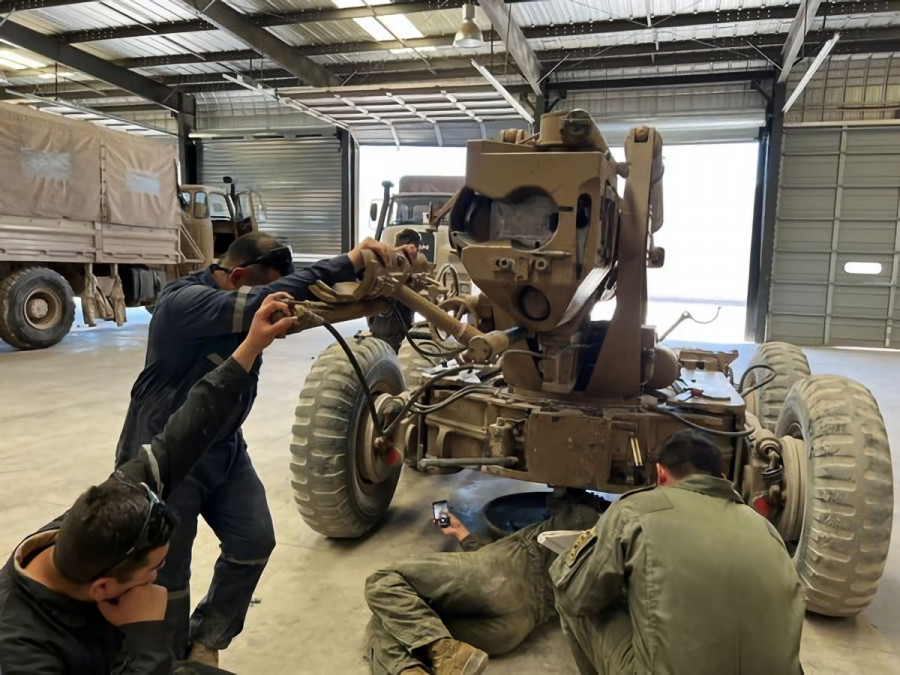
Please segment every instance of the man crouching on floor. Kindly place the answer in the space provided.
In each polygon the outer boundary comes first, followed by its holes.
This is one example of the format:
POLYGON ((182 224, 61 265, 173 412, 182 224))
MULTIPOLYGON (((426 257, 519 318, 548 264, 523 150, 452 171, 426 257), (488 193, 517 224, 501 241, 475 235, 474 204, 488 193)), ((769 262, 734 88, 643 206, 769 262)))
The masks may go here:
MULTIPOLYGON (((156 675, 171 674, 174 666, 164 622, 167 600, 166 589, 154 583, 165 560, 175 521, 162 500, 178 485, 204 451, 218 439, 221 420, 230 418, 242 403, 242 394, 256 383, 252 366, 266 347, 293 324, 294 318, 273 319, 288 309, 281 294, 268 297, 257 312, 247 336, 229 358, 193 386, 184 404, 170 417, 163 432, 101 484, 90 488, 78 498, 69 511, 22 541, 0 573, 0 671, 5 675, 44 673, 120 673, 156 675)), ((203 672, 224 672, 199 666, 203 672)))

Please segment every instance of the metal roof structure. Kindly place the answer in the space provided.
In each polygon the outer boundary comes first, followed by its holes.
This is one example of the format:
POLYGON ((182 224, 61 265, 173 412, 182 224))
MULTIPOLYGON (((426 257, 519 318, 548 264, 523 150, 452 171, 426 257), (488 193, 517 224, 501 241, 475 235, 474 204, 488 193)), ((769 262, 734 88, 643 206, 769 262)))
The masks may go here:
POLYGON ((0 0, 0 68, 9 98, 29 95, 120 116, 172 132, 171 111, 196 116, 196 130, 229 112, 238 117, 276 110, 286 119, 312 111, 312 124, 331 122, 360 130, 377 127, 397 137, 394 127, 440 126, 433 136, 455 123, 475 130, 502 120, 523 120, 522 109, 534 110, 536 90, 549 99, 567 92, 609 87, 612 80, 664 82, 666 75, 768 73, 769 77, 786 79, 788 71, 815 54, 839 31, 832 58, 900 52, 900 0, 851 0, 846 2, 737 0, 480 0, 474 19, 483 32, 484 45, 470 50, 452 46, 466 0, 0 0), (539 64, 538 77, 530 76, 526 61, 539 64), (496 82, 489 83, 472 61, 486 70, 496 82))

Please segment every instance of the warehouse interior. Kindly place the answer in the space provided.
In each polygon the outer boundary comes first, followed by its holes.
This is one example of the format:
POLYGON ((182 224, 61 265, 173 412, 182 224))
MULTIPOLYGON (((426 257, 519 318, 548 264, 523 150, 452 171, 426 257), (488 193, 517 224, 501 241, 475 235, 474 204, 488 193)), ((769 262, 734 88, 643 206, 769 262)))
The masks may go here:
MULTIPOLYGON (((467 143, 494 139, 507 128, 537 134, 542 114, 585 110, 620 162, 632 128, 651 126, 663 137, 665 225, 652 242, 665 250, 665 266, 647 271, 648 317, 660 336, 687 311, 692 316, 672 331, 666 346, 739 352, 732 369, 738 378, 748 367, 758 344, 781 341, 803 347, 813 375, 835 374, 860 382, 877 400, 889 444, 900 449, 898 378, 900 374, 900 278, 900 0, 477 0, 0 0, 0 103, 147 139, 178 159, 173 195, 180 184, 219 186, 226 175, 265 203, 258 229, 290 245, 297 269, 348 251, 374 233, 386 180, 397 189, 403 176, 466 176, 467 143), (470 47, 458 38, 469 21, 469 29, 470 47)), ((358 539, 329 538, 310 527, 297 511, 290 463, 297 399, 317 356, 335 340, 323 328, 280 339, 266 352, 255 409, 242 427, 252 460, 266 489, 277 545, 253 597, 243 632, 221 656, 220 667, 238 673, 369 673, 363 644, 370 613, 362 593, 367 575, 397 559, 456 549, 432 524, 431 502, 444 499, 472 530, 483 527, 482 508, 497 496, 547 487, 470 469, 433 477, 404 466, 391 506, 377 527, 358 539)), ((151 315, 137 300, 92 322, 82 310, 90 295, 75 289, 75 318, 63 341, 45 349, 21 349, 0 340, 0 543, 6 551, 66 509, 85 489, 108 476, 135 379, 144 365, 151 315)), ((900 673, 900 553, 892 546, 875 596, 860 614, 847 618, 805 615, 800 659, 806 674, 900 673)), ((577 673, 559 625, 546 625, 510 654, 490 659, 489 673, 577 673)), ((30 260, 20 250, 27 214, 0 215, 0 285, 30 260)), ((201 524, 189 578, 195 599, 205 594, 220 547, 214 531, 201 524)), ((364 318, 337 324, 346 338, 368 329, 364 318)), ((614 300, 594 306, 594 320, 613 317, 614 300)), ((90 257, 68 252, 63 264, 86 264, 90 257)), ((116 260, 95 260, 101 270, 116 260)))

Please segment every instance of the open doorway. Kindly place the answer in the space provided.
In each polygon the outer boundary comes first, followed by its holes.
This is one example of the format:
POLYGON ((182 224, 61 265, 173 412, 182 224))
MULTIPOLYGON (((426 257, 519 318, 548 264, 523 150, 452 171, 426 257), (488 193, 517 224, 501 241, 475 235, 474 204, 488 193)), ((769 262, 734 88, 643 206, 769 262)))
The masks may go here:
MULTIPOLYGON (((711 319, 721 307, 718 318, 710 325, 682 324, 672 335, 672 339, 726 343, 743 342, 749 254, 757 167, 757 143, 745 143, 674 145, 664 147, 664 224, 654 241, 666 250, 665 267, 648 271, 649 308, 648 323, 664 331, 686 310, 701 320, 711 319)), ((376 226, 369 218, 369 204, 382 198, 382 181, 390 179, 396 186, 403 175, 465 175, 465 148, 362 146, 360 150, 360 192, 359 237, 372 236, 376 226)), ((601 305, 594 311, 597 318, 608 316, 613 308, 601 305)), ((625 158, 622 148, 615 148, 612 153, 619 159, 625 158)))
POLYGON ((391 181, 396 189, 402 176, 413 175, 452 176, 465 176, 466 151, 465 147, 427 147, 361 146, 359 156, 359 216, 357 232, 360 240, 368 236, 374 236, 376 223, 369 218, 370 205, 374 201, 380 205, 383 193, 382 182, 387 180, 391 181))

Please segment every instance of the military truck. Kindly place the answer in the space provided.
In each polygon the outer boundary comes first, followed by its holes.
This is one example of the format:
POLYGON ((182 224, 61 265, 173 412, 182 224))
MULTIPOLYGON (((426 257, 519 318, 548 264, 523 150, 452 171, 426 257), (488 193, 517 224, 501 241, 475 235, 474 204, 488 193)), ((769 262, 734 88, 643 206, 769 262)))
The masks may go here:
POLYGON ((183 242, 184 249, 189 250, 191 242, 196 242, 198 249, 196 253, 207 265, 222 257, 230 244, 238 237, 257 231, 266 221, 266 212, 261 196, 252 190, 238 192, 234 180, 229 176, 225 176, 222 181, 227 188, 203 185, 187 184, 179 186, 179 199, 182 210, 182 222, 189 239, 183 242))
MULTIPOLYGON (((471 293, 471 281, 449 240, 449 213, 456 195, 464 184, 464 176, 427 176, 411 175, 401 177, 398 191, 392 194, 393 182, 387 181, 381 183, 384 191, 381 203, 373 201, 370 206, 369 219, 376 224, 374 238, 394 246, 411 243, 418 243, 420 255, 435 266, 437 278, 460 294, 471 293)), ((386 314, 368 318, 368 323, 372 334, 399 349, 413 321, 413 314, 405 306, 395 305, 386 314)))
POLYGON ((152 304, 167 282, 178 275, 178 266, 199 262, 199 256, 181 253, 182 228, 177 195, 177 154, 175 145, 98 127, 87 122, 70 120, 19 105, 0 103, 0 163, 4 177, 4 190, 0 191, 0 339, 19 349, 39 349, 57 344, 69 331, 75 316, 74 294, 80 295, 85 323, 93 326, 98 319, 113 320, 119 325, 126 321, 125 308, 152 304))
POLYGON ((450 240, 482 295, 447 299, 424 258, 412 264, 400 254, 389 268, 367 255, 365 274, 358 282, 312 288, 319 300, 295 305, 300 326, 318 326, 382 312, 389 302, 400 302, 457 342, 410 385, 393 349, 377 337, 340 338, 314 362, 298 401, 290 451, 295 501, 302 517, 311 528, 330 537, 355 538, 377 526, 390 504, 403 465, 424 472, 472 469, 567 490, 598 490, 617 494, 655 482, 656 448, 674 431, 699 428, 718 445, 737 493, 779 531, 796 565, 810 610, 832 616, 854 616, 872 602, 889 549, 893 514, 891 455, 883 419, 873 395, 858 382, 834 375, 812 375, 801 349, 780 342, 761 345, 749 368, 737 379, 731 367, 738 353, 685 348, 676 353, 659 342, 655 327, 647 325, 647 269, 664 265, 665 255, 652 241, 662 224, 662 137, 651 128, 633 129, 625 144, 625 162, 617 162, 587 112, 544 114, 538 136, 468 143, 466 180, 450 214, 450 240), (593 305, 616 300, 610 320, 592 320, 593 305), (626 178, 622 195, 616 190, 619 177, 626 178))
POLYGON ((160 291, 171 281, 218 258, 237 236, 257 229, 265 220, 265 211, 259 195, 251 191, 238 193, 232 179, 225 176, 227 189, 197 185, 178 186, 177 149, 174 143, 160 142, 33 110, 25 106, 0 103, 0 166, 4 171, 5 188, 0 194, 0 338, 17 349, 36 349, 54 346, 67 335, 75 317, 75 295, 80 295, 84 322, 93 327, 99 319, 125 323, 126 307, 153 306, 160 291))

